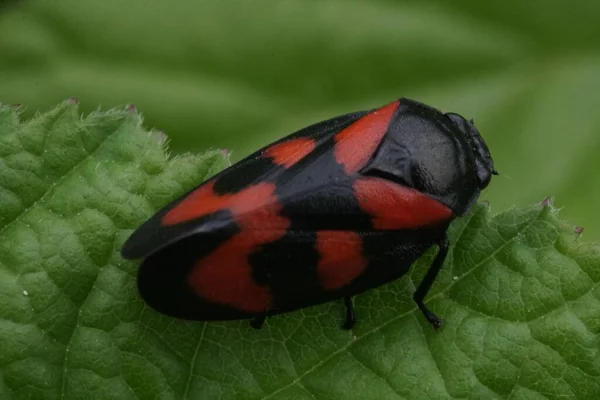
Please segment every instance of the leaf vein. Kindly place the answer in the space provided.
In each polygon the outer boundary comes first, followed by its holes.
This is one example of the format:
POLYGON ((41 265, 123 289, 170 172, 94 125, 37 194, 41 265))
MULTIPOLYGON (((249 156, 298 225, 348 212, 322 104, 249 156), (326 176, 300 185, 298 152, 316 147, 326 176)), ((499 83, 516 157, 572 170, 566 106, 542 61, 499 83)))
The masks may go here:
POLYGON ((387 378, 377 371, 369 366, 363 361, 358 358, 355 354, 350 351, 351 347, 350 347, 347 352, 347 353, 366 369, 376 376, 393 392, 401 399, 405 399, 405 398, 402 394, 398 392, 396 388, 393 387, 387 378))
POLYGON ((188 377, 183 394, 183 400, 187 399, 188 393, 190 386, 192 378, 194 374, 195 365, 197 356, 199 352, 200 347, 203 341, 207 323, 205 321, 202 328, 201 334, 194 351, 190 364, 190 371, 188 377))

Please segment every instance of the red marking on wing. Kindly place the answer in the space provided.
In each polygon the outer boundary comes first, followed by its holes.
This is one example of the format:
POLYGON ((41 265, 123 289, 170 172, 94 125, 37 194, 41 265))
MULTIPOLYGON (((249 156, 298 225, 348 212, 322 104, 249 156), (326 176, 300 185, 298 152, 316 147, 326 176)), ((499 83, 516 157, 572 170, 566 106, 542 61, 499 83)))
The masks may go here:
POLYGON ((338 289, 348 284, 365 270, 368 262, 362 253, 362 239, 357 233, 349 231, 318 231, 316 235, 316 248, 320 256, 320 258, 317 268, 320 283, 324 289, 331 290, 338 289))
POLYGON ((216 303, 228 305, 243 311, 258 313, 267 311, 272 305, 272 295, 269 287, 258 285, 252 278, 252 268, 248 260, 249 256, 263 244, 277 240, 284 236, 290 223, 288 219, 279 215, 281 206, 274 194, 275 185, 268 183, 262 183, 250 187, 238 193, 229 196, 227 203, 241 231, 223 244, 207 256, 198 261, 188 276, 188 282, 195 292, 203 298, 216 303))
POLYGON ((288 168, 295 164, 315 149, 316 145, 315 140, 308 138, 298 138, 273 145, 265 150, 264 155, 272 158, 274 163, 288 168))
POLYGON ((216 195, 213 190, 214 182, 210 182, 202 186, 192 193, 162 217, 162 223, 165 225, 172 225, 190 221, 210 214, 220 210, 228 209, 235 215, 239 215, 268 206, 270 204, 277 201, 274 195, 275 185, 271 183, 261 183, 250 186, 234 194, 216 195))
POLYGON ((272 296, 268 287, 257 285, 252 278, 252 269, 248 262, 248 255, 253 249, 253 244, 250 238, 239 235, 229 240, 209 255, 197 262, 188 277, 188 282, 195 292, 203 298, 218 304, 228 305, 238 309, 250 312, 263 312, 270 308, 272 301, 272 296))
POLYGON ((194 191, 172 209, 163 216, 162 221, 163 225, 172 225, 192 220, 212 213, 227 207, 230 195, 219 196, 215 194, 213 190, 214 182, 209 182, 194 191))
POLYGON ((452 210, 440 202, 414 189, 405 187, 380 178, 367 178, 356 180, 353 185, 354 191, 362 210, 372 216, 374 228, 382 230, 409 229, 430 225, 449 220, 454 216, 452 210))
POLYGON ((335 160, 342 165, 346 173, 350 174, 355 172, 365 165, 375 151, 382 140, 386 132, 394 113, 399 105, 400 102, 396 101, 385 106, 366 115, 355 122, 335 135, 335 140, 336 144, 334 150, 335 160))

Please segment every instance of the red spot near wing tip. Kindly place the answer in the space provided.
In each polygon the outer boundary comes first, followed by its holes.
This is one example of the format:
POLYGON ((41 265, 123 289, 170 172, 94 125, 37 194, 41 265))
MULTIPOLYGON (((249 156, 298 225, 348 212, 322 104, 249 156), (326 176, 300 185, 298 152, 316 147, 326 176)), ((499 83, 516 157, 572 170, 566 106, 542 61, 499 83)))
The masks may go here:
POLYGON ((288 168, 297 163, 316 148, 316 143, 314 139, 306 138, 299 138, 275 144, 264 151, 264 155, 272 158, 275 164, 288 168))
POLYGON ((343 166, 346 173, 350 174, 355 172, 365 165, 375 151, 385 135, 392 118, 399 105, 399 101, 395 101, 364 116, 335 135, 335 143, 334 154, 337 162, 343 166))
POLYGON ((250 212, 259 213, 269 212, 278 201, 275 195, 275 184, 266 182, 250 186, 236 193, 219 195, 213 191, 214 182, 208 182, 191 193, 163 216, 162 221, 163 225, 173 225, 186 222, 203 217, 212 213, 222 210, 230 210, 234 216, 240 216, 250 212))
POLYGON ((417 228, 447 221, 453 217, 453 213, 450 208, 438 201, 414 189, 405 187, 381 178, 366 178, 357 180, 353 185, 355 194, 362 210, 372 216, 374 228, 383 230, 406 229, 417 228))
POLYGON ((316 248, 320 256, 320 258, 317 268, 320 283, 325 290, 335 290, 347 285, 364 272, 368 262, 362 253, 362 239, 356 232, 346 231, 318 231, 316 235, 316 248))
POLYGON ((252 274, 252 267, 249 262, 249 257, 260 245, 277 240, 284 236, 290 223, 288 219, 278 215, 282 205, 274 201, 265 208, 236 216, 236 220, 242 231, 227 241, 206 257, 197 262, 188 277, 188 282, 195 292, 203 298, 214 303, 228 305, 237 309, 253 313, 265 312, 272 307, 272 295, 269 287, 258 285, 254 280, 252 274))
POLYGON ((277 240, 284 236, 290 223, 289 219, 279 215, 282 207, 275 195, 275 185, 267 182, 251 186, 237 193, 218 197, 222 205, 229 209, 240 228, 240 232, 225 242, 207 256, 197 261, 188 278, 188 283, 199 296, 214 303, 227 305, 246 312, 255 313, 265 312, 272 307, 272 295, 269 287, 258 285, 253 279, 249 256, 263 244, 277 240))
POLYGON ((219 304, 228 305, 240 310, 257 313, 266 311, 272 306, 272 295, 268 287, 257 285, 252 276, 252 269, 248 261, 248 256, 253 250, 254 242, 249 234, 240 234, 231 239, 221 246, 208 256, 198 261, 188 277, 188 282, 195 292, 206 300, 219 304))
POLYGON ((218 196, 213 190, 214 182, 208 182, 191 193, 178 204, 170 210, 162 217, 162 225, 173 225, 193 220, 199 218, 227 207, 230 200, 231 195, 218 196))

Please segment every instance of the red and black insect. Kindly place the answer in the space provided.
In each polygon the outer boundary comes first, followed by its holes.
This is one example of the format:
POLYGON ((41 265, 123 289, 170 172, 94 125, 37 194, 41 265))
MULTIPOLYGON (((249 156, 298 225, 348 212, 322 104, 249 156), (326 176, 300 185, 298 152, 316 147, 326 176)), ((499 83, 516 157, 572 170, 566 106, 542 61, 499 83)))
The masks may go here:
POLYGON ((172 317, 199 320, 227 320, 253 318, 252 326, 259 329, 266 317, 342 298, 346 306, 345 328, 351 328, 356 321, 350 297, 401 277, 424 252, 434 245, 440 246, 437 256, 414 294, 414 300, 429 322, 437 328, 443 322, 427 308, 423 301, 442 266, 448 250, 447 228, 452 220, 468 211, 496 172, 488 149, 473 123, 454 113, 444 113, 412 100, 402 98, 380 108, 347 114, 302 129, 258 151, 223 171, 162 209, 132 234, 123 247, 122 256, 128 259, 146 258, 139 267, 138 285, 142 298, 153 308, 172 317))

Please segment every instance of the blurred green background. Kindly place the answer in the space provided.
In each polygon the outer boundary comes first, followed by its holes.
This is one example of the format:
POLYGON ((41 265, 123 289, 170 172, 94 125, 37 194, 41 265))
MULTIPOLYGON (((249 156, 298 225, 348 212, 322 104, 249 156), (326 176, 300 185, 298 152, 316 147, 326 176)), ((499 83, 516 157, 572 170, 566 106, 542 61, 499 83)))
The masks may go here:
POLYGON ((597 210, 600 203, 600 2, 585 0, 426 1, 260 0, 176 0, 70 0, 38 1, 0 0, 0 102, 26 104, 28 116, 72 96, 79 98, 85 111, 133 103, 146 115, 146 125, 163 130, 172 138, 172 152, 195 151, 211 147, 232 148, 234 162, 262 145, 313 122, 342 113, 376 107, 401 96, 414 98, 446 111, 474 117, 493 154, 500 175, 481 198, 490 200, 494 212, 555 196, 555 204, 563 209, 562 216, 585 228, 585 239, 600 239, 597 210))

